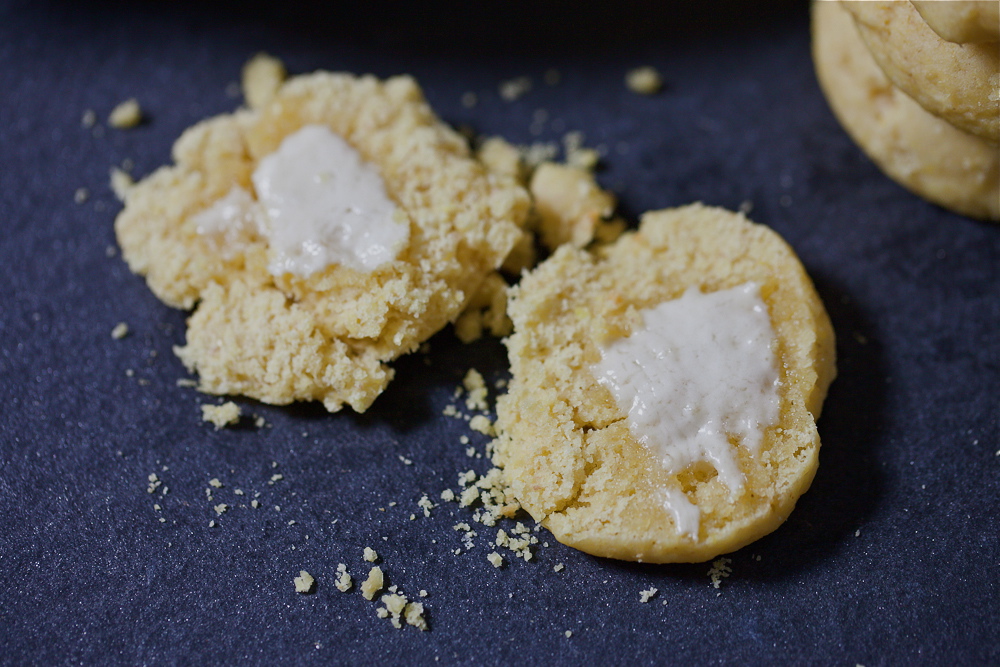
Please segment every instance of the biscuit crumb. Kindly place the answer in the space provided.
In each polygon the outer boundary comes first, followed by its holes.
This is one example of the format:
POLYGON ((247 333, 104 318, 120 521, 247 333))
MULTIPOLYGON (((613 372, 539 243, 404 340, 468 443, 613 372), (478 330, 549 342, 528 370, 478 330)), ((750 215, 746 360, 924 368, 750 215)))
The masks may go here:
POLYGON ((566 638, 571 638, 573 634, 574 633, 570 630, 566 630, 565 633, 564 632, 566 638))
POLYGON ((119 129, 128 129, 137 126, 142 120, 142 112, 138 102, 135 98, 130 98, 116 106, 111 112, 107 121, 110 126, 119 129))
POLYGON ((337 578, 335 581, 335 587, 342 592, 347 592, 352 588, 353 584, 352 577, 348 574, 345 563, 339 563, 337 567, 337 578))
POLYGON ((243 94, 247 104, 252 109, 259 109, 271 101, 286 78, 287 73, 282 61, 261 51, 253 57, 243 67, 241 77, 243 94))
POLYGON ((74 193, 74 202, 77 204, 82 204, 86 202, 89 198, 89 193, 88 189, 84 187, 81 187, 76 189, 74 193))
POLYGON ((406 622, 411 626, 416 627, 422 631, 426 631, 428 628, 426 621, 423 616, 424 610, 423 604, 418 602, 410 602, 405 606, 403 615, 406 622))
POLYGON ((378 556, 377 552, 369 547, 364 548, 363 556, 364 560, 368 562, 375 562, 378 560, 378 556))
POLYGON ((134 186, 134 181, 130 174, 123 170, 117 167, 112 167, 110 171, 110 185, 113 192, 118 200, 124 202, 130 189, 134 186))
POLYGON ((211 422, 217 431, 226 426, 239 422, 241 412, 239 406, 233 402, 229 401, 221 405, 203 404, 201 407, 203 421, 211 422))
POLYGON ((209 529, 210 528, 214 528, 216 526, 216 522, 214 520, 210 520, 208 524, 209 529))
POLYGON ((482 415, 477 415, 472 417, 469 423, 470 428, 474 430, 490 437, 494 437, 496 434, 493 423, 486 417, 482 415))
POLYGON ((633 92, 644 95, 652 95, 660 91, 663 85, 662 77, 655 68, 649 66, 645 66, 629 70, 626 75, 626 85, 633 92))
POLYGON ((408 466, 413 464, 413 461, 401 455, 397 455, 399 459, 403 464, 408 466))
POLYGON ((222 482, 217 478, 213 478, 208 482, 211 487, 218 489, 218 488, 222 488, 223 486, 222 482))
POLYGON ((650 587, 650 588, 646 590, 640 591, 640 603, 646 603, 656 595, 658 591, 658 589, 654 587, 650 587))
POLYGON ((417 503, 417 504, 422 510, 425 517, 429 517, 431 515, 429 511, 437 506, 430 500, 426 494, 424 494, 417 503))
POLYGON ((91 109, 86 109, 82 115, 81 120, 81 126, 87 129, 93 128, 96 125, 97 119, 96 113, 91 109))
POLYGON ((383 588, 384 581, 383 571, 377 566, 372 567, 366 580, 361 585, 361 591, 363 596, 368 600, 373 600, 376 594, 383 588))
POLYGON ((254 499, 252 500, 251 501, 251 507, 256 509, 260 507, 260 503, 258 500, 254 499))
POLYGON ((228 510, 228 505, 224 503, 220 503, 222 504, 215 505, 213 509, 218 515, 222 515, 224 513, 228 510))
POLYGON ((189 378, 180 378, 176 380, 176 385, 179 387, 197 387, 197 381, 189 378))
POLYGON ((515 101, 529 92, 532 86, 532 82, 530 77, 523 76, 504 81, 499 84, 498 91, 502 99, 509 102, 515 101))
POLYGON ((732 571, 731 564, 733 559, 722 557, 713 561, 711 568, 708 573, 711 579, 712 586, 717 589, 720 588, 723 579, 729 577, 732 571))
POLYGON ((494 551, 487 555, 487 560, 496 568, 500 568, 503 564, 503 559, 501 555, 495 551, 494 551))
POLYGON ((302 594, 306 594, 312 591, 315 581, 313 577, 306 571, 302 570, 299 574, 299 576, 294 578, 295 592, 302 594))
POLYGON ((126 322, 120 322, 111 330, 111 337, 116 340, 119 340, 125 337, 129 332, 129 328, 126 322))
POLYGON ((564 565, 563 563, 558 563, 553 567, 553 571, 555 572, 559 572, 563 570, 565 566, 564 565))

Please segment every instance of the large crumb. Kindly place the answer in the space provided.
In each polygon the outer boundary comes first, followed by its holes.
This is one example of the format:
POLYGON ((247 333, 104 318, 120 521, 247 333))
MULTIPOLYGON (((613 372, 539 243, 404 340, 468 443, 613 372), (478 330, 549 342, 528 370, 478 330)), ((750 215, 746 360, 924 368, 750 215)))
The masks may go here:
POLYGON ((294 580, 295 591, 298 593, 305 594, 311 592, 315 582, 314 578, 306 571, 302 570, 294 580))
POLYGON ((361 591, 363 596, 368 600, 373 600, 376 594, 382 589, 384 582, 384 578, 382 570, 377 566, 372 567, 366 580, 361 585, 361 591))
POLYGON ((128 129, 137 126, 142 120, 142 111, 136 99, 132 98, 117 105, 110 114, 108 120, 108 124, 112 127, 119 129, 128 129))
POLYGON ((216 431, 226 426, 237 423, 241 415, 240 407, 234 403, 230 401, 220 405, 203 404, 201 407, 203 421, 211 422, 215 427, 216 431))

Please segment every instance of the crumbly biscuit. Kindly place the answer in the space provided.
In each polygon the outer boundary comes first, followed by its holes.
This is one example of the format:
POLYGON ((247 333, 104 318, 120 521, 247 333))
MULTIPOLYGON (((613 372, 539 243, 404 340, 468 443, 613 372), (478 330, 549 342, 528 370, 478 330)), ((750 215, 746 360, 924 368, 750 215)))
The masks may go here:
POLYGON ((436 119, 416 83, 409 76, 381 80, 344 74, 320 72, 290 79, 259 109, 243 110, 204 121, 185 132, 173 147, 174 165, 161 168, 129 190, 115 229, 131 270, 144 276, 153 292, 171 307, 197 308, 189 321, 187 345, 176 350, 187 367, 200 374, 200 389, 215 394, 244 394, 275 405, 301 400, 321 400, 331 412, 347 404, 357 411, 365 410, 393 376, 386 362, 417 348, 421 342, 458 316, 486 276, 497 268, 522 235, 520 227, 529 210, 528 194, 511 178, 491 172, 471 156, 463 138, 436 119), (366 273, 336 263, 305 277, 288 273, 270 274, 267 241, 252 229, 233 229, 223 238, 198 232, 196 217, 239 186, 253 193, 250 177, 259 161, 274 151, 285 137, 310 124, 326 125, 379 170, 389 196, 409 220, 409 241, 396 258, 366 273))
POLYGON ((836 2, 821 1, 813 3, 813 57, 819 81, 835 114, 851 136, 886 174, 915 193, 947 208, 972 217, 1000 220, 1000 151, 982 140, 959 130, 928 112, 892 84, 875 62, 862 40, 850 15, 836 2))
POLYGON ((926 23, 911 3, 898 0, 846 0, 842 3, 853 15, 862 38, 878 64, 893 83, 927 110, 961 129, 996 145, 1000 142, 1000 49, 996 43, 959 45, 941 39, 926 23))
POLYGON ((509 308, 516 332, 507 339, 512 375, 508 393, 498 399, 495 456, 520 504, 564 543, 595 555, 649 562, 699 562, 736 549, 768 533, 783 522, 814 477, 820 443, 815 423, 835 371, 833 330, 811 282, 791 249, 773 231, 726 210, 696 205, 645 214, 638 232, 629 232, 594 254, 564 245, 513 288, 509 308), (599 344, 628 332, 635 311, 680 297, 692 285, 710 293, 749 282, 758 282, 776 335, 780 382, 780 422, 766 430, 759 454, 755 458, 739 447, 740 466, 747 479, 743 492, 734 499, 707 464, 695 464, 672 476, 633 435, 610 391, 598 383, 589 367, 600 359, 599 344), (658 496, 662 488, 679 485, 688 500, 701 510, 700 526, 695 539, 685 535, 658 496))
POLYGON ((910 0, 912 4, 924 20, 939 36, 948 41, 956 43, 971 43, 994 42, 1000 40, 1000 2, 996 0, 910 0))

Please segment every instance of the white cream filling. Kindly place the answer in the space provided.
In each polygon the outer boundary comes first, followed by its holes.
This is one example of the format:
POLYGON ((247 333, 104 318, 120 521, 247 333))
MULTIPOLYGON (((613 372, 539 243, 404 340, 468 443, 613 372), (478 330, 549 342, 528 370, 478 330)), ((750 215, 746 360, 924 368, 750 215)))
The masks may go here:
MULTIPOLYGON (((610 390, 620 408, 627 414, 629 428, 635 438, 646 446, 669 474, 679 473, 692 464, 703 460, 713 466, 734 499, 742 490, 745 480, 731 438, 753 455, 759 451, 765 429, 779 418, 779 381, 775 354, 776 338, 758 284, 750 282, 734 288, 705 294, 692 287, 681 297, 642 311, 643 325, 627 337, 615 340, 601 350, 602 358, 592 369, 599 382, 610 390)), ((680 532, 696 537, 701 514, 679 489, 664 489, 664 504, 674 517, 680 532)))

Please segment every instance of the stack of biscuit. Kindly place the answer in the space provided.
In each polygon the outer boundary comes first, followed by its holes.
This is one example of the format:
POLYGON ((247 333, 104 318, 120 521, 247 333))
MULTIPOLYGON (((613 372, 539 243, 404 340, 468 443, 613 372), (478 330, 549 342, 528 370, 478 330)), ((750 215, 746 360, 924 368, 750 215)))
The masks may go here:
POLYGON ((836 116, 855 141, 886 174, 911 191, 939 205, 970 217, 1000 221, 1000 41, 1000 1, 996 0, 865 0, 817 0, 812 7, 813 55, 819 81, 836 116))

